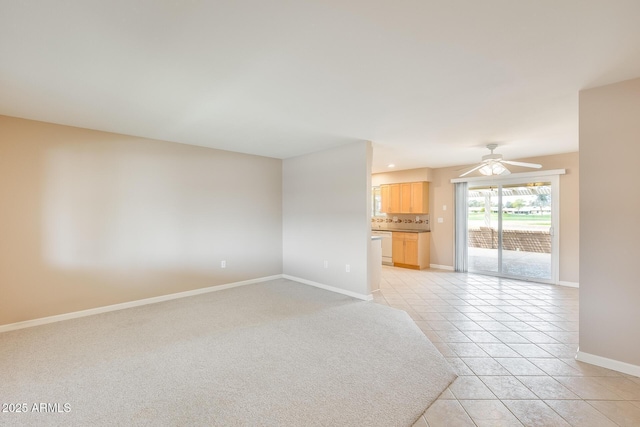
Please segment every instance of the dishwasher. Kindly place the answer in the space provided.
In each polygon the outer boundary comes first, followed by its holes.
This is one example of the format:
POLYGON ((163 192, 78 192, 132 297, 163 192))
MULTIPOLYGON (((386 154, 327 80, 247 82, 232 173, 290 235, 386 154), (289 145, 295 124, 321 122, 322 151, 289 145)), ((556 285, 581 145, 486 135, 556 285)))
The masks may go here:
POLYGON ((372 230, 372 236, 377 236, 382 237, 381 243, 382 245, 382 264, 389 265, 393 265, 392 256, 392 232, 390 231, 372 230))

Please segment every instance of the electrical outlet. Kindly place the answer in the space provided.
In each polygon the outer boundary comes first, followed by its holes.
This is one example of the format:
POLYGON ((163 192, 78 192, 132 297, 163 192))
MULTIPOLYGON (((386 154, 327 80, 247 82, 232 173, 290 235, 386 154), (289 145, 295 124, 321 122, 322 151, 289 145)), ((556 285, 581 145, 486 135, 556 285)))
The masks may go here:
POLYGON ((438 219, 437 217, 437 221, 438 223, 442 223, 444 222, 443 218, 439 217, 438 219))
POLYGON ((324 262, 324 268, 327 269, 328 267, 328 262, 326 259, 324 262))
POLYGON ((226 268, 226 260, 222 260, 221 263, 221 268, 226 268))
POLYGON ((348 263, 346 266, 346 272, 349 273, 350 271, 350 266, 348 263))

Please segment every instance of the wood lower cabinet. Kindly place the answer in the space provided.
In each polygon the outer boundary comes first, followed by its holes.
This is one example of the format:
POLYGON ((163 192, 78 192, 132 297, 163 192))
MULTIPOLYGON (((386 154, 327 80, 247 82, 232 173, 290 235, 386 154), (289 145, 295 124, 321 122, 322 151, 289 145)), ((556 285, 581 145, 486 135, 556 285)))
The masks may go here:
POLYGON ((417 269, 423 269, 430 267, 430 233, 426 232, 419 233, 407 232, 392 232, 392 259, 394 266, 417 269))

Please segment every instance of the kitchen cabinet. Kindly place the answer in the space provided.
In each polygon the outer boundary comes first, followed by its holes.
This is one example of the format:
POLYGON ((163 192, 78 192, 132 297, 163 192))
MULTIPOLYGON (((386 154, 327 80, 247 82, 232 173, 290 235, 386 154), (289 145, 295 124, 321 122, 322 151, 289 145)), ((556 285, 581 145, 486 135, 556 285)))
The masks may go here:
POLYGON ((414 182, 410 183, 411 189, 411 196, 410 213, 423 214, 429 214, 429 182, 414 182))
POLYGON ((401 183, 400 186, 400 209, 399 213, 411 213, 412 197, 411 190, 412 192, 411 183, 401 183))
POLYGON ((392 241, 392 257, 394 266, 416 269, 423 269, 430 267, 430 232, 417 233, 411 232, 393 232, 392 241))
POLYGON ((425 214, 429 213, 428 203, 429 195, 429 182, 413 182, 411 183, 405 183, 401 184, 401 209, 400 213, 421 214, 425 214))
POLYGON ((381 185, 380 188, 380 212, 383 213, 389 213, 390 211, 390 185, 381 185))
POLYGON ((386 213, 396 213, 400 212, 401 206, 401 188, 400 184, 387 184, 380 186, 381 196, 381 212, 386 213))
POLYGON ((380 185, 381 197, 381 212, 386 213, 413 214, 425 214, 429 213, 429 182, 411 182, 413 183, 390 184, 380 185))

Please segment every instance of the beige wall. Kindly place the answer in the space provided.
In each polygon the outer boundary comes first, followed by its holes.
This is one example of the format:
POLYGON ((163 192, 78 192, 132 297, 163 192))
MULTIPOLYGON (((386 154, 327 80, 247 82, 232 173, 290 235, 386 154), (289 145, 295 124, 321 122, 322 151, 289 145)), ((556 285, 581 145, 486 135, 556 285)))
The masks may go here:
POLYGON ((413 182, 427 181, 431 181, 432 177, 432 170, 429 168, 418 168, 414 169, 377 173, 372 176, 372 186, 379 186, 385 184, 413 182))
POLYGON ((280 160, 0 116, 0 303, 0 325, 172 293, 282 273, 282 164, 280 160), (228 269, 220 269, 220 260, 227 260, 228 269))
POLYGON ((580 300, 580 351, 589 354, 635 365, 635 372, 640 372, 640 341, 637 336, 640 323, 640 287, 637 268, 640 237, 640 222, 637 217, 640 210, 640 199, 637 187, 638 160, 640 156, 640 78, 583 91, 579 94, 581 189, 580 200, 581 219, 580 232, 580 275, 581 279, 580 300))
MULTIPOLYGON (((561 282, 568 282, 577 283, 579 279, 579 207, 578 203, 579 185, 579 159, 578 152, 558 155, 522 159, 518 160, 543 164, 543 170, 560 169, 567 169, 567 174, 560 177, 560 256, 559 277, 561 282)), ((463 166, 429 169, 430 183, 431 259, 431 264, 453 268, 454 248, 454 189, 451 179, 459 177, 463 166), (442 218, 443 222, 438 224, 438 218, 442 218)), ((530 172, 532 169, 513 167, 509 167, 513 173, 524 172, 530 172)), ((401 177, 387 173, 385 179, 395 180, 401 177)), ((375 174, 372 182, 380 182, 375 174)))
POLYGON ((370 142, 358 142, 339 147, 283 160, 283 242, 284 274, 326 285, 363 297, 370 294, 368 279, 368 255, 370 248, 371 166, 372 149, 370 142), (328 261, 328 268, 324 268, 324 260, 328 261), (350 265, 350 272, 346 272, 346 264, 350 265))

